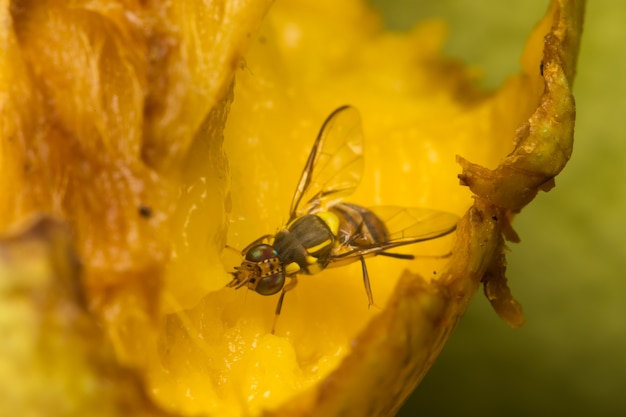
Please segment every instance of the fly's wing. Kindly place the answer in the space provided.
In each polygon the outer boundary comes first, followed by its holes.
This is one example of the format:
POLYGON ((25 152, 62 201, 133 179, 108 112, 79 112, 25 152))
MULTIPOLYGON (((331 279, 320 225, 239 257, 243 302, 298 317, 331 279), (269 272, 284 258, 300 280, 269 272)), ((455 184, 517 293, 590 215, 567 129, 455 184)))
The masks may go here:
POLYGON ((434 239, 447 235, 455 231, 458 220, 457 216, 451 213, 422 208, 380 207, 368 208, 387 226, 388 238, 384 241, 356 247, 350 247, 338 248, 331 262, 339 261, 343 264, 358 260, 362 256, 373 255, 397 247, 434 239))
POLYGON ((361 179, 363 168, 362 146, 363 136, 360 115, 354 107, 344 106, 335 110, 325 121, 317 137, 305 166, 293 198, 290 210, 290 222, 299 216, 317 211, 324 207, 332 206, 354 191, 361 179))
POLYGON ((385 223, 389 236, 389 243, 393 242, 407 244, 429 240, 444 236, 454 231, 458 221, 458 216, 451 213, 435 210, 423 208, 379 207, 369 209, 374 213, 385 223))

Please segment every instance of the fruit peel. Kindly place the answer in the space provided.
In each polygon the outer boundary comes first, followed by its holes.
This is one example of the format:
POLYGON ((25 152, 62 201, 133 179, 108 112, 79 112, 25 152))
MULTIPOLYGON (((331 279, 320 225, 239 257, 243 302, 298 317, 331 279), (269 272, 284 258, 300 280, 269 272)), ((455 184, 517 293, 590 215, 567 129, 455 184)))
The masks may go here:
POLYGON ((5 231, 0 238, 0 328, 6 339, 0 348, 0 408, 5 415, 45 415, 49 416, 90 415, 103 417, 125 415, 161 417, 172 416, 157 407, 148 397, 143 383, 136 372, 122 366, 94 317, 87 311, 86 300, 80 281, 82 270, 69 228, 61 220, 48 217, 36 217, 28 220, 20 227, 5 231))

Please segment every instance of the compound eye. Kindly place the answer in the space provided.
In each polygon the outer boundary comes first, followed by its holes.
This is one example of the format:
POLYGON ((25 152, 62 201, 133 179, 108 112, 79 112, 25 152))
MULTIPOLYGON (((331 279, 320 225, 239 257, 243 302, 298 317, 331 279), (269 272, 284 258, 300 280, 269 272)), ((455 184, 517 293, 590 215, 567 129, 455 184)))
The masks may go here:
POLYGON ((259 244, 249 249, 246 255, 245 260, 256 263, 262 262, 269 259, 278 257, 278 253, 272 246, 265 244, 259 244))
POLYGON ((285 275, 283 271, 279 271, 271 275, 261 278, 256 286, 255 291, 261 295, 267 296, 272 295, 278 292, 283 288, 285 280, 285 275))

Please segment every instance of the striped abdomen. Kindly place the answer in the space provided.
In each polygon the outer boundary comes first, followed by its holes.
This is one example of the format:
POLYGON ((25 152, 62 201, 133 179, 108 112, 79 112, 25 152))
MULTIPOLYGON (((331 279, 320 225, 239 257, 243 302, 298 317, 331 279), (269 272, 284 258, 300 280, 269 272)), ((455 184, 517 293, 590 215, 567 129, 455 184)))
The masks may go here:
POLYGON ((382 220, 375 214, 371 211, 363 207, 354 204, 346 203, 341 203, 332 207, 329 211, 337 216, 339 223, 337 234, 337 246, 346 247, 343 249, 368 247, 380 243, 389 241, 389 234, 387 228, 382 220))

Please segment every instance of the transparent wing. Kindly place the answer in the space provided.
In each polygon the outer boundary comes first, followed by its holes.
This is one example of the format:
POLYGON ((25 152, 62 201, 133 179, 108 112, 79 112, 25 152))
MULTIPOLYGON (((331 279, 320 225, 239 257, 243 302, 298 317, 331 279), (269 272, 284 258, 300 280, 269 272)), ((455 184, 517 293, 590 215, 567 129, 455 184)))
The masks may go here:
POLYGON ((422 208, 385 207, 368 208, 377 215, 386 224, 389 235, 389 242, 403 242, 414 243, 440 237, 455 231, 458 220, 458 216, 451 213, 441 211, 422 208))
POLYGON ((343 264, 355 261, 362 256, 373 255, 397 247, 425 241, 438 238, 449 234, 456 230, 456 226, 459 219, 456 215, 441 211, 419 208, 385 207, 367 208, 377 215, 385 224, 388 232, 388 239, 383 242, 377 242, 366 246, 338 248, 332 262, 339 261, 343 264))
POLYGON ((361 179, 363 168, 362 146, 363 136, 360 115, 354 107, 344 106, 335 110, 325 121, 314 144, 293 197, 290 212, 290 221, 301 215, 317 211, 324 207, 329 207, 354 191, 361 179))

